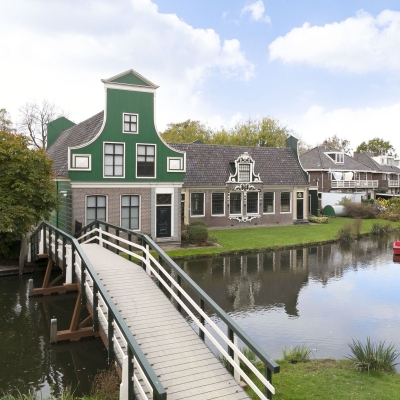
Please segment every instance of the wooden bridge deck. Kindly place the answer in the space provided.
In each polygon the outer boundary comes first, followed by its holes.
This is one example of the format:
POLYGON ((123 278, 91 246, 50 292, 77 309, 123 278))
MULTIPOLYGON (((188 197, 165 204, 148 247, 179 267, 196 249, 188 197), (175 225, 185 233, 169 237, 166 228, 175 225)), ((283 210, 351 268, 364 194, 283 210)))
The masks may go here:
POLYGON ((230 399, 235 400, 248 399, 250 398, 220 362, 155 283, 141 267, 127 260, 96 244, 82 244, 82 248, 96 271, 151 365, 167 392, 168 400, 179 399, 203 400, 208 399, 230 399))

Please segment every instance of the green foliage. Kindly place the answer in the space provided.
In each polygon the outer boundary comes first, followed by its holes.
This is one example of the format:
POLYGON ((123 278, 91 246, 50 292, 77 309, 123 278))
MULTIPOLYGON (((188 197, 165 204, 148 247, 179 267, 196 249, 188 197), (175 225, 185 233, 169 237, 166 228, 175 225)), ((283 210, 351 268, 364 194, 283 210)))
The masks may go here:
POLYGON ((365 345, 361 341, 352 339, 352 343, 348 343, 352 354, 346 357, 351 360, 355 368, 361 371, 380 370, 388 372, 395 372, 396 360, 399 355, 393 344, 385 347, 385 341, 377 343, 371 342, 369 337, 367 337, 367 341, 365 345))
POLYGON ((358 238, 361 237, 361 232, 363 220, 360 218, 356 218, 355 220, 354 218, 352 229, 353 227, 353 232, 354 236, 358 238))
POLYGON ((369 204, 359 203, 349 202, 351 203, 345 203, 344 206, 346 210, 347 214, 350 218, 372 219, 374 219, 377 215, 377 211, 375 207, 369 204))
POLYGON ((372 139, 367 142, 363 142, 357 147, 356 151, 359 152, 369 152, 381 155, 397 156, 395 148, 391 145, 389 141, 386 141, 377 137, 372 139))
POLYGON ((350 203, 352 203, 352 199, 353 198, 349 197, 344 196, 341 200, 337 202, 337 205, 342 205, 344 206, 350 203))
POLYGON ((0 256, 8 256, 12 245, 17 241, 36 224, 43 219, 48 219, 52 210, 57 207, 59 201, 55 186, 51 180, 52 176, 52 161, 48 159, 43 150, 30 149, 28 139, 23 136, 0 131, 0 252, 0 256))
POLYGON ((197 224, 190 223, 188 229, 188 234, 189 242, 192 243, 199 245, 203 245, 207 244, 208 238, 208 230, 205 224, 204 225, 196 223, 197 224))
MULTIPOLYGON (((251 363, 251 364, 257 368, 259 368, 262 363, 258 358, 254 352, 250 349, 246 347, 244 347, 240 349, 243 354, 251 363)), ((241 360, 240 361, 240 367, 247 375, 251 371, 249 367, 241 360)))
POLYGON ((386 193, 388 192, 388 188, 386 187, 379 187, 378 190, 379 193, 386 193))
POLYGON ((339 230, 337 234, 337 238, 340 243, 345 244, 351 243, 354 239, 353 229, 352 224, 348 223, 345 223, 339 230))
POLYGON ((162 139, 167 142, 180 143, 190 143, 196 140, 200 140, 204 143, 209 143, 212 135, 211 129, 207 127, 199 121, 193 121, 189 119, 179 123, 171 123, 167 125, 167 129, 163 132, 161 134, 162 139))
POLYGON ((346 139, 342 138, 339 138, 336 134, 331 137, 326 138, 321 145, 325 146, 341 151, 342 151, 347 154, 350 155, 352 150, 350 146, 350 141, 346 139))
POLYGON ((389 223, 384 224, 376 222, 375 224, 374 222, 371 228, 371 234, 375 236, 381 236, 393 230, 393 228, 391 224, 389 223))
POLYGON ((206 223, 205 222, 205 221, 198 219, 199 220, 195 220, 190 223, 190 226, 202 226, 207 227, 206 223))
POLYGON ((8 133, 12 133, 14 132, 14 128, 13 128, 11 119, 10 115, 7 111, 6 109, 0 109, 0 131, 6 132, 8 133))
POLYGON ((327 217, 318 217, 311 215, 310 214, 308 218, 311 223, 324 224, 328 224, 329 220, 329 218, 327 217))
POLYGON ((115 365, 111 365, 108 370, 102 370, 97 373, 94 378, 92 383, 91 392, 91 398, 98 400, 117 400, 119 397, 119 389, 120 381, 118 373, 116 369, 115 365))
POLYGON ((311 351, 306 345, 301 345, 303 346, 298 345, 293 348, 290 345, 287 349, 284 345, 282 349, 283 355, 283 359, 288 362, 293 364, 296 363, 305 362, 310 359, 309 358, 311 351))

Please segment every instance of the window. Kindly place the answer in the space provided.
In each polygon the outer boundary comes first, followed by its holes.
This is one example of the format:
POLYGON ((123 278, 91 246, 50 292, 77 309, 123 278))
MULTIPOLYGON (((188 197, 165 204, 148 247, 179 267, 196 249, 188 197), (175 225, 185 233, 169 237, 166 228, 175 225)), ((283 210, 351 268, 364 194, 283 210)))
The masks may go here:
POLYGON ((290 212, 291 210, 291 206, 290 201, 291 197, 290 192, 282 192, 281 195, 281 213, 290 212))
POLYGON ((91 168, 91 155, 85 154, 73 154, 73 158, 72 167, 73 169, 84 170, 90 170, 91 168))
POLYGON ((155 177, 155 145, 137 145, 137 177, 155 177))
POLYGON ((266 213, 274 213, 274 192, 266 192, 264 193, 263 212, 266 213))
POLYGON ((242 214, 242 194, 240 193, 231 193, 230 196, 230 214, 242 214))
POLYGON ((135 230, 139 229, 139 195, 122 195, 121 198, 121 226, 124 228, 135 230))
POLYGON ((336 162, 339 163, 344 163, 344 154, 342 153, 337 153, 336 156, 336 162))
POLYGON ((94 195, 96 196, 87 196, 86 217, 86 225, 96 220, 106 222, 106 196, 94 195))
POLYGON ((104 177, 124 177, 124 144, 104 143, 104 177))
POLYGON ((238 176, 238 181, 241 182, 250 182, 250 164, 238 164, 239 169, 238 176))
POLYGON ((125 114, 124 112, 123 117, 123 133, 138 133, 138 115, 136 114, 125 114))
POLYGON ((225 215, 224 200, 224 193, 212 193, 212 215, 225 215))
POLYGON ((191 216, 204 216, 204 193, 191 193, 191 216))
POLYGON ((258 192, 248 192, 247 195, 247 214, 258 214, 258 192))
POLYGON ((167 171, 170 172, 181 172, 185 171, 184 161, 183 157, 167 157, 167 171))

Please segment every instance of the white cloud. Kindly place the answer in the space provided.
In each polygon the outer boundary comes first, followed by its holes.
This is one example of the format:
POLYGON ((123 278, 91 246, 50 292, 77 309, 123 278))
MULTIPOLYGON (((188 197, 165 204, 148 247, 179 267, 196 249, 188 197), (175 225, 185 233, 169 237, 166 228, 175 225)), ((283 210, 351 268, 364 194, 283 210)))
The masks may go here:
POLYGON ((325 68, 333 70, 337 69, 355 73, 365 73, 375 71, 400 71, 400 11, 384 10, 375 18, 368 13, 360 10, 355 17, 349 18, 341 22, 337 22, 320 26, 311 26, 307 22, 301 27, 293 29, 283 37, 279 37, 270 44, 270 60, 280 60, 286 64, 306 64, 316 67, 325 68))
POLYGON ((398 153, 400 153, 400 102, 389 106, 380 108, 368 108, 370 107, 356 109, 346 108, 330 110, 325 110, 324 107, 316 106, 310 107, 298 120, 292 120, 291 127, 300 134, 303 140, 313 145, 332 135, 336 134, 340 137, 350 140, 353 150, 362 142, 378 137, 390 142, 394 146, 398 153))
POLYGON ((247 4, 242 8, 241 12, 241 16, 242 16, 249 13, 251 19, 257 22, 261 22, 270 23, 271 21, 270 17, 269 16, 265 14, 265 8, 264 4, 262 0, 258 0, 253 3, 249 4, 247 4))
POLYGON ((0 15, 0 34, 8 39, 2 45, 2 72, 4 77, 0 94, 0 104, 12 112, 12 118, 16 120, 17 108, 31 98, 41 99, 45 98, 70 111, 71 118, 78 122, 103 108, 103 93, 100 79, 110 77, 125 70, 133 68, 161 87, 158 91, 158 118, 161 128, 168 122, 184 119, 189 115, 195 118, 207 106, 202 99, 202 87, 207 78, 214 75, 227 79, 233 77, 247 82, 254 74, 254 65, 246 59, 237 39, 224 40, 212 29, 197 29, 184 22, 174 14, 162 14, 151 0, 121 0, 113 2, 112 6, 106 1, 71 2, 35 0, 30 1, 16 0, 5 4, 0 15))

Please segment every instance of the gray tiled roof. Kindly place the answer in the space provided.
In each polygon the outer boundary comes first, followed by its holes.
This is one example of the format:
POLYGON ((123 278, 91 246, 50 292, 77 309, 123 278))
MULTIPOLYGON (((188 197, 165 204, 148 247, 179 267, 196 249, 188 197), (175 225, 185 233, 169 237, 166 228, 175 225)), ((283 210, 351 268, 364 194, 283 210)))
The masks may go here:
POLYGON ((343 171, 372 171, 372 169, 368 166, 363 163, 356 160, 348 155, 344 154, 344 164, 337 164, 328 156, 323 153, 330 152, 336 152, 339 150, 325 146, 319 146, 310 150, 301 156, 300 155, 300 160, 302 165, 305 170, 320 170, 343 171))
POLYGON ((400 169, 398 167, 394 166, 386 165, 382 165, 378 163, 372 158, 374 155, 370 153, 362 152, 356 155, 357 160, 367 165, 373 169, 377 171, 380 171, 388 173, 398 174, 400 173, 400 169))
POLYGON ((291 149, 260 147, 216 145, 190 143, 192 144, 169 144, 178 150, 186 152, 186 174, 184 182, 184 186, 225 186, 231 172, 229 163, 234 161, 246 151, 255 161, 254 172, 259 175, 264 185, 308 185, 291 149))
POLYGON ((102 111, 90 118, 62 132, 47 151, 48 157, 54 161, 53 169, 57 176, 68 176, 68 147, 78 146, 91 140, 99 131, 102 125, 104 117, 104 111, 102 111))

